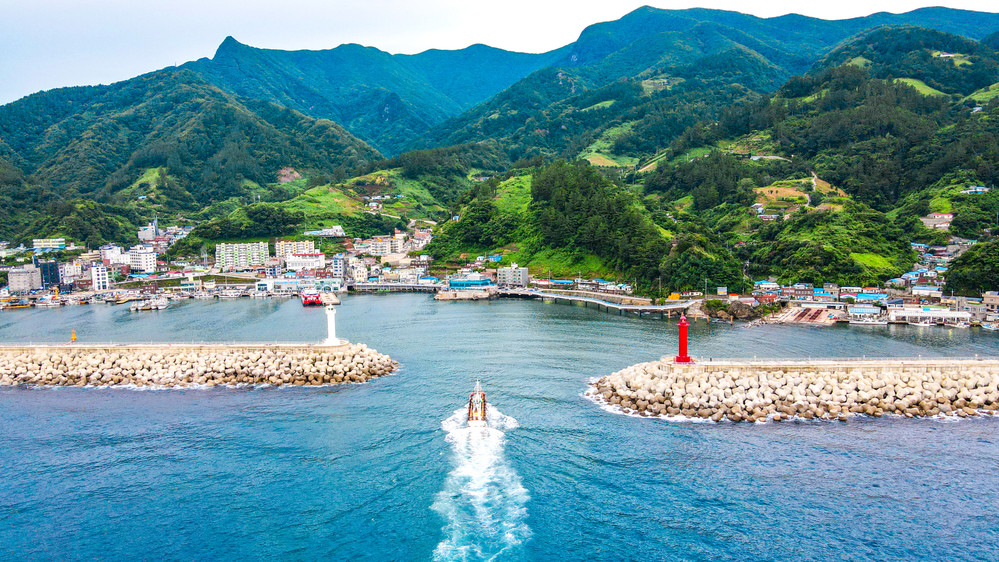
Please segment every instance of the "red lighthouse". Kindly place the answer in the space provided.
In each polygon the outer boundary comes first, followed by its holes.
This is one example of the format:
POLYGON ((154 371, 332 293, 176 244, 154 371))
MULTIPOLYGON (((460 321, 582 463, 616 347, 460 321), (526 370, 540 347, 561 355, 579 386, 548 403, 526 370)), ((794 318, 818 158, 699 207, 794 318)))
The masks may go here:
POLYGON ((692 358, 687 355, 687 344, 688 322, 686 321, 685 314, 682 314, 679 323, 678 321, 679 333, 679 345, 678 354, 674 359, 674 363, 691 363, 693 362, 692 358))

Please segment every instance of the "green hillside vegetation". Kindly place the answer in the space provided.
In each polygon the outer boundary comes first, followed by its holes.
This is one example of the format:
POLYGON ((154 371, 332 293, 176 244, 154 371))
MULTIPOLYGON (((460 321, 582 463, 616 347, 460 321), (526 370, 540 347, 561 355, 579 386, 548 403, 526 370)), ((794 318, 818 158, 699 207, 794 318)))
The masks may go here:
POLYGON ((920 80, 909 78, 896 78, 895 82, 908 85, 916 89, 920 93, 927 96, 946 96, 947 94, 931 87, 922 81, 920 80))
POLYGON ((983 88, 972 93, 966 98, 981 104, 986 104, 999 96, 999 83, 995 83, 986 88, 983 88))
POLYGON ((284 51, 249 47, 228 36, 211 59, 202 59, 182 66, 197 73, 210 83, 240 96, 273 102, 301 112, 314 118, 333 120, 386 154, 398 154, 427 128, 486 100, 530 73, 552 63, 561 56, 562 49, 542 54, 516 53, 481 45, 453 51, 431 50, 412 55, 393 55, 371 47, 349 44, 326 50, 312 51, 284 51))
POLYGON ((980 295, 987 291, 999 291, 999 240, 993 240, 988 242, 976 244, 954 261, 948 271, 946 290, 961 295, 980 295))

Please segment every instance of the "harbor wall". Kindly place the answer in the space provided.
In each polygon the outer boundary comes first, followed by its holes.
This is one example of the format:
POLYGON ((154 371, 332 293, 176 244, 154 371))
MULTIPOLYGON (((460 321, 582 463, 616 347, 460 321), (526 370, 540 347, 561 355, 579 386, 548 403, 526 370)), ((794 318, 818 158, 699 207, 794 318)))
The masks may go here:
POLYGON ((0 386, 27 385, 52 386, 131 386, 164 388, 250 384, 291 385, 312 385, 358 383, 389 374, 397 368, 397 364, 388 356, 360 344, 343 343, 339 345, 205 344, 201 345, 171 344, 127 345, 56 345, 0 346, 0 386))
POLYGON ((921 359, 772 361, 728 360, 681 364, 665 358, 659 361, 637 364, 592 382, 587 394, 599 403, 610 405, 625 413, 662 417, 677 416, 715 420, 750 421, 797 419, 844 419, 856 415, 879 416, 894 414, 909 417, 948 415, 965 417, 999 411, 999 359, 921 359))

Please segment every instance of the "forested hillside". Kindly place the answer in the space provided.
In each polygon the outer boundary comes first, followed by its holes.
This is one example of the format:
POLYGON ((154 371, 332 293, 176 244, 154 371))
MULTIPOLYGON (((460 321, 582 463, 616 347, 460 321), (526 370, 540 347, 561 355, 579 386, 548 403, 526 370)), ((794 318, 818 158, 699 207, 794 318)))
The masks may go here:
POLYGON ((219 47, 214 57, 187 63, 183 67, 192 70, 214 85, 241 96, 274 102, 316 118, 332 119, 386 154, 396 154, 430 126, 484 101, 524 76, 557 60, 562 51, 540 54, 516 53, 481 45, 453 51, 431 50, 413 55, 393 55, 374 48, 351 44, 321 51, 284 51, 253 48, 228 37, 219 47))

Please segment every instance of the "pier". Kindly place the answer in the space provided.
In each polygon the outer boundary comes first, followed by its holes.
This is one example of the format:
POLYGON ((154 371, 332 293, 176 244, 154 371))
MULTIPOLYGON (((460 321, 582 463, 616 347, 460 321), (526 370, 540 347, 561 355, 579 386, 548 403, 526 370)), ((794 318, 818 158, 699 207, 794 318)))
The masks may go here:
POLYGON ((391 283, 369 282, 356 282, 347 284, 348 290, 361 293, 380 292, 418 292, 435 293, 445 288, 444 284, 438 283, 430 283, 426 284, 416 283, 391 283))
POLYGON ((620 315, 629 314, 634 314, 641 317, 658 315, 662 319, 670 318, 673 314, 684 311, 692 305, 694 301, 677 301, 661 305, 649 304, 645 305, 633 304, 623 304, 585 295, 560 293, 521 289, 501 289, 496 292, 498 297, 509 298, 539 299, 545 302, 564 303, 574 304, 581 303, 586 307, 592 306, 604 312, 615 312, 620 315))

